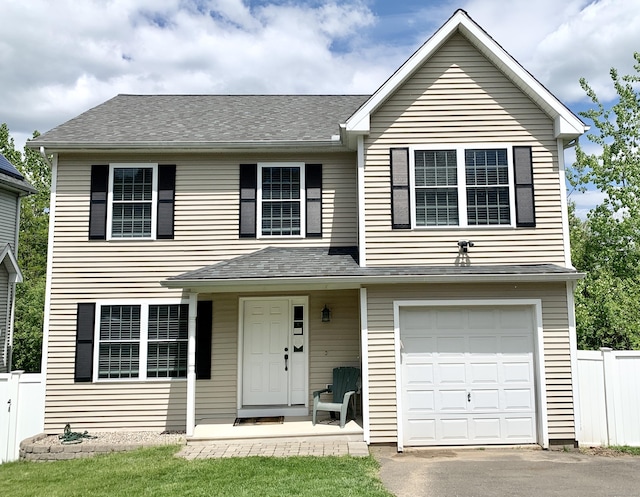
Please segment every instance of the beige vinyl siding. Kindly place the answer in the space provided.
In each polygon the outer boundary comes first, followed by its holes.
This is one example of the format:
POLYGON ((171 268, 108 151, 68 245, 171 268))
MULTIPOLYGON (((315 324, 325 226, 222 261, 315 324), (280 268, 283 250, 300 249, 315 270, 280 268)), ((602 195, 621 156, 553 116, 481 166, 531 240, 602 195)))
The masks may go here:
MULTIPOLYGON (((134 381, 79 383, 73 382, 75 343, 75 303, 61 307, 61 312, 52 316, 50 337, 45 414, 45 432, 58 434, 68 422, 74 427, 96 431, 121 429, 170 430, 184 429, 186 417, 186 381, 182 379, 169 381, 134 381)), ((288 293, 284 296, 309 295, 309 405, 312 405, 312 392, 332 382, 332 368, 345 365, 360 366, 360 334, 357 290, 332 292, 288 293), (320 312, 325 304, 332 309, 332 322, 321 323, 320 312)), ((199 295, 199 300, 213 300, 212 369, 211 379, 196 381, 196 422, 206 419, 233 419, 237 415, 238 335, 239 298, 280 294, 230 294, 199 295)))
POLYGON ((395 373, 394 325, 393 302, 397 300, 428 300, 493 299, 542 298, 544 356, 547 396, 547 410, 550 440, 575 439, 568 319, 565 284, 524 284, 470 284, 458 285, 452 284, 426 285, 368 286, 368 331, 369 381, 371 443, 397 443, 396 381, 395 373))
MULTIPOLYGON (((162 288, 160 282, 168 277, 273 245, 355 245, 357 234, 355 155, 348 153, 335 154, 211 156, 196 154, 171 155, 61 154, 58 161, 54 243, 53 247, 45 429, 57 432, 69 421, 98 425, 103 421, 83 415, 84 407, 94 404, 107 408, 117 400, 118 408, 105 418, 103 425, 114 429, 124 427, 130 420, 136 426, 166 429, 184 426, 185 381, 153 382, 147 391, 151 398, 142 405, 135 398, 140 384, 73 384, 77 303, 109 299, 180 298, 182 291, 162 288), (134 240, 88 241, 90 172, 92 164, 106 164, 111 162, 153 162, 176 165, 175 236, 173 240, 134 240), (293 161, 323 164, 323 238, 303 239, 238 239, 239 163, 293 161)), ((227 396, 226 390, 233 388, 237 371, 233 370, 222 380, 216 395, 227 396)), ((222 413, 235 407, 235 394, 221 404, 222 413)), ((216 341, 225 340, 224 336, 214 336, 214 350, 218 350, 216 341)))
POLYGON ((461 35, 457 33, 438 51, 394 94, 371 115, 371 133, 365 140, 365 211, 367 264, 372 266, 389 264, 448 265, 459 262, 457 240, 471 239, 476 245, 469 253, 469 261, 474 264, 564 263, 562 228, 561 198, 556 141, 553 132, 553 121, 514 85, 461 35), (415 145, 492 143, 533 146, 536 228, 424 228, 413 230, 391 230, 389 148, 415 145))

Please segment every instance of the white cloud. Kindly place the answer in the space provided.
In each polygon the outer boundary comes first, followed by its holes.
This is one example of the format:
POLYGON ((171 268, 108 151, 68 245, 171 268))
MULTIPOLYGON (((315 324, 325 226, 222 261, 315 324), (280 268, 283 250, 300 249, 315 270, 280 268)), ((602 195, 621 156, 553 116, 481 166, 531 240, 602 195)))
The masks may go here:
POLYGON ((138 0, 86 1, 11 0, 3 6, 3 18, 10 20, 0 32, 0 62, 13 70, 0 72, 0 121, 6 121, 17 140, 30 135, 34 125, 44 131, 119 93, 318 93, 373 92, 393 68, 376 61, 376 49, 355 51, 350 45, 360 31, 365 30, 376 21, 369 8, 359 0, 305 4, 268 4, 252 7, 240 0, 138 0), (344 50, 337 53, 332 45, 341 42, 344 50))
MULTIPOLYGON (((451 0, 413 1, 392 6, 384 0, 159 0, 3 0, 0 41, 0 122, 7 122, 18 145, 35 129, 44 131, 120 93, 371 93, 460 6, 451 0)), ((585 97, 578 85, 579 76, 585 76, 600 95, 610 96, 609 68, 616 65, 622 73, 630 73, 640 29, 640 11, 629 0, 505 2, 501 0, 468 0, 461 6, 518 60, 560 98, 570 103, 585 97)))
POLYGON ((640 12, 637 2, 626 0, 572 0, 560 2, 556 0, 538 0, 534 2, 505 2, 501 0, 469 0, 464 7, 502 46, 565 103, 588 102, 587 98, 578 81, 584 76, 603 102, 615 97, 609 74, 610 67, 616 67, 621 74, 633 73, 633 52, 639 50, 640 12))

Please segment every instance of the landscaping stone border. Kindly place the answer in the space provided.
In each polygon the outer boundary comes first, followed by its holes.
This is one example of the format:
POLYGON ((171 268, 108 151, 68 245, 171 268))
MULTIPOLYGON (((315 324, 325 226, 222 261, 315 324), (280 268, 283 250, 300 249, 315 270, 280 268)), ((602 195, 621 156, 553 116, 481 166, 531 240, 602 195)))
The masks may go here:
POLYGON ((90 441, 84 441, 78 444, 63 445, 63 444, 48 445, 36 444, 36 442, 50 436, 43 433, 33 437, 27 438, 20 443, 19 452, 19 456, 20 460, 34 461, 51 461, 75 459, 89 457, 97 455, 136 450, 141 448, 158 446, 158 444, 141 443, 121 444, 93 443, 90 441))

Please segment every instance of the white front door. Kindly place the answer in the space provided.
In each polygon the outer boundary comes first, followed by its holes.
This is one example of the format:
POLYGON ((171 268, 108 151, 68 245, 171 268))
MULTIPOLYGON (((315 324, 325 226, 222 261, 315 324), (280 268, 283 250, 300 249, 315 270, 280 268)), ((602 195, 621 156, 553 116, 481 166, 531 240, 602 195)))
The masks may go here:
POLYGON ((535 399, 533 321, 531 308, 523 306, 484 307, 409 307, 401 309, 400 316, 403 444, 407 446, 432 445, 493 444, 536 443, 536 412, 535 399))
POLYGON ((291 359, 290 338, 292 325, 290 300, 271 299, 269 300, 244 300, 243 323, 243 358, 242 403, 245 406, 289 405, 289 383, 291 359))

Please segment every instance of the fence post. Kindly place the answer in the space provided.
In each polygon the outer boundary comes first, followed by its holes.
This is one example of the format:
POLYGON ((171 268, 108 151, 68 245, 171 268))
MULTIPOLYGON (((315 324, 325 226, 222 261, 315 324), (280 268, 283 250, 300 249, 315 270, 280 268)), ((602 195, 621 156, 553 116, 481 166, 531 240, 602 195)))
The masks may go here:
POLYGON ((615 359, 612 353, 612 349, 605 347, 600 348, 603 359, 603 380, 605 404, 605 411, 607 427, 607 445, 617 445, 617 440, 615 401, 615 395, 616 373, 614 361, 615 359))
POLYGON ((8 436, 6 452, 6 461, 12 461, 17 459, 18 455, 16 452, 16 441, 18 421, 19 392, 20 386, 20 378, 23 372, 24 371, 12 371, 10 375, 8 386, 8 436))

